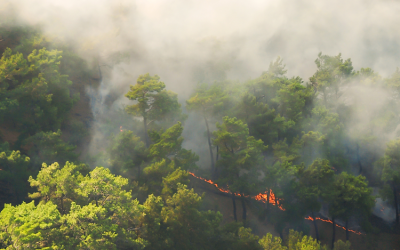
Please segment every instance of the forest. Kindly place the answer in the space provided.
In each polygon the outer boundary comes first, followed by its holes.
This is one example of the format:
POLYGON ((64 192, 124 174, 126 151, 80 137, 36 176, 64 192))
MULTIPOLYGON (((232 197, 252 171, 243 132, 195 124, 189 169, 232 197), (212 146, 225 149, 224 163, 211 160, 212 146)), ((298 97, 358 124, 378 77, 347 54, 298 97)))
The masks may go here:
POLYGON ((400 249, 400 243, 400 68, 385 77, 371 68, 355 65, 347 55, 316 53, 314 63, 315 71, 309 77, 290 76, 283 58, 277 57, 256 77, 245 80, 232 80, 225 75, 224 66, 212 65, 213 81, 203 74, 187 96, 180 96, 171 89, 172 84, 156 73, 143 71, 136 77, 129 76, 129 85, 122 87, 123 96, 110 93, 100 100, 94 96, 111 74, 109 68, 126 61, 130 55, 114 52, 110 60, 85 59, 74 46, 58 38, 49 36, 36 26, 16 25, 13 19, 1 19, 0 32, 0 249, 216 249, 293 250, 400 249), (100 101, 102 109, 96 109, 100 101))

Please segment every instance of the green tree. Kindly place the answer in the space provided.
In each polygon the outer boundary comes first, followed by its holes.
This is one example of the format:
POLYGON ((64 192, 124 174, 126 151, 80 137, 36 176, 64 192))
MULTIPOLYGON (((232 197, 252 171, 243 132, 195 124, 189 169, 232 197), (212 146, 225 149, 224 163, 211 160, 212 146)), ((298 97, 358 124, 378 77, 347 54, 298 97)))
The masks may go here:
POLYGON ((79 95, 70 96, 69 87, 73 83, 68 80, 68 76, 59 73, 59 67, 62 52, 55 50, 49 51, 44 48, 39 50, 34 50, 25 58, 22 53, 14 53, 8 48, 4 52, 0 61, 0 100, 0 117, 7 125, 18 129, 23 132, 19 139, 19 143, 28 136, 36 133, 42 130, 46 131, 59 129, 68 112, 79 98, 79 95))
POLYGON ((30 176, 28 181, 32 187, 36 187, 38 191, 28 195, 31 199, 40 199, 41 201, 48 202, 50 201, 54 204, 56 204, 61 214, 66 214, 70 209, 71 203, 73 201, 82 203, 82 199, 76 191, 84 177, 89 171, 85 165, 77 165, 68 162, 61 168, 59 164, 56 162, 50 165, 43 163, 42 168, 35 179, 30 176))
POLYGON ((204 240, 213 237, 218 226, 221 220, 221 214, 210 211, 198 211, 201 203, 201 197, 196 194, 193 189, 189 189, 184 185, 178 185, 177 191, 171 198, 166 201, 166 205, 161 212, 164 222, 168 225, 167 229, 167 233, 177 249, 207 249, 211 248, 213 242, 209 242, 204 240))
MULTIPOLYGON (((0 181, 11 186, 17 203, 20 203, 26 198, 28 186, 26 182, 29 177, 31 171, 29 167, 30 159, 28 156, 21 155, 20 151, 8 151, 8 143, 5 152, 0 152, 0 181)), ((9 199, 13 200, 10 196, 9 199)))
POLYGON ((323 146, 325 138, 320 132, 310 131, 306 133, 303 132, 303 136, 301 137, 302 149, 301 148, 302 154, 302 158, 303 160, 307 165, 313 162, 317 155, 321 155, 320 148, 323 146))
POLYGON ((340 88, 345 82, 345 80, 354 74, 353 68, 352 64, 351 59, 343 60, 340 53, 336 56, 321 55, 323 54, 319 52, 318 57, 315 61, 317 66, 317 70, 315 74, 311 78, 310 76, 310 81, 315 90, 322 94, 324 105, 328 108, 328 104, 331 105, 330 101, 337 101, 341 94, 340 92, 340 88))
POLYGON ((304 170, 300 170, 298 174, 299 176, 299 186, 298 193, 299 199, 302 205, 306 211, 311 212, 311 216, 312 216, 316 234, 316 240, 319 241, 319 235, 315 215, 321 208, 321 204, 320 201, 326 199, 326 195, 329 193, 333 183, 334 177, 334 172, 331 167, 328 160, 316 159, 311 166, 304 170))
POLYGON ((287 248, 286 246, 282 246, 282 239, 279 237, 274 237, 269 233, 259 240, 259 244, 261 245, 262 249, 267 250, 287 250, 287 248))
POLYGON ((196 91, 190 99, 186 101, 186 108, 190 111, 194 111, 201 114, 205 122, 206 127, 208 144, 209 148, 211 164, 211 170, 213 178, 215 178, 216 171, 213 152, 209 122, 224 110, 229 100, 226 92, 222 84, 215 84, 208 86, 205 84, 201 84, 196 90, 196 91))
POLYGON ((289 232, 288 247, 288 249, 293 250, 325 250, 329 249, 325 246, 320 244, 318 241, 314 239, 310 236, 303 236, 301 232, 298 232, 291 229, 289 232))
POLYGON ((400 69, 397 67, 395 72, 392 74, 390 78, 385 79, 385 85, 386 85, 390 88, 388 89, 394 90, 393 92, 394 98, 398 100, 400 97, 400 69))
POLYGON ((215 239, 215 235, 222 218, 222 214, 209 211, 199 211, 201 201, 201 197, 194 192, 193 189, 189 190, 186 186, 178 183, 177 192, 170 197, 164 202, 161 197, 156 197, 151 194, 144 204, 144 215, 141 220, 142 229, 140 231, 140 236, 147 240, 151 244, 145 249, 214 249, 215 239))
POLYGON ((144 183, 151 193, 159 195, 163 188, 162 184, 163 178, 177 169, 187 170, 196 167, 195 163, 199 160, 198 156, 190 150, 183 149, 182 146, 183 138, 181 135, 183 128, 180 122, 160 133, 153 131, 150 134, 154 143, 149 147, 149 158, 151 161, 149 165, 144 168, 144 183))
POLYGON ((112 143, 110 150, 110 164, 114 171, 118 172, 125 173, 130 170, 137 169, 137 177, 139 180, 141 173, 141 166, 147 159, 146 149, 144 144, 139 137, 135 136, 132 131, 126 130, 119 133, 115 138, 112 143))
POLYGON ((117 230, 118 226, 112 223, 111 218, 108 216, 105 208, 91 204, 82 207, 72 202, 70 213, 63 218, 63 224, 59 230, 68 237, 62 242, 62 246, 68 249, 117 249, 115 242, 117 235, 117 230))
MULTIPOLYGON (((282 244, 282 240, 278 237, 273 237, 269 233, 262 238, 259 243, 262 247, 262 249, 267 250, 288 250, 286 249, 293 250, 325 250, 329 249, 324 245, 321 245, 318 241, 309 236, 305 236, 300 232, 295 231, 290 228, 287 242, 287 246, 282 244)), ((350 250, 350 242, 343 243, 340 239, 335 246, 334 250, 350 250)))
MULTIPOLYGON (((382 177, 381 175, 382 180, 386 185, 392 189, 393 193, 393 197, 394 205, 396 213, 396 224, 399 225, 399 212, 398 191, 398 187, 400 184, 400 138, 389 142, 385 151, 384 160, 383 159, 382 177)), ((383 197, 387 199, 388 198, 385 194, 383 197)))
POLYGON ((333 185, 329 200, 330 198, 329 214, 332 216, 333 226, 332 248, 333 248, 335 237, 335 219, 340 218, 345 220, 346 236, 347 241, 349 237, 348 228, 348 221, 350 217, 357 214, 366 217, 370 214, 375 203, 372 194, 372 188, 369 188, 365 177, 360 175, 356 177, 354 175, 343 172, 336 176, 333 185))
POLYGON ((219 146, 221 154, 221 158, 217 165, 221 170, 221 176, 218 180, 219 185, 227 185, 232 193, 232 197, 234 216, 235 220, 237 220, 236 211, 235 193, 240 194, 243 208, 243 220, 246 220, 245 194, 249 194, 253 192, 256 186, 258 176, 257 169, 258 171, 262 159, 260 154, 267 149, 266 148, 261 140, 257 140, 253 137, 249 135, 249 130, 246 124, 242 121, 235 118, 224 117, 222 125, 217 123, 218 130, 213 133, 214 137, 213 144, 219 146))
POLYGON ((36 207, 33 201, 29 203, 24 202, 20 205, 15 207, 7 203, 0 214, 0 241, 8 249, 44 249, 56 246, 59 234, 59 228, 62 223, 62 219, 61 215, 57 209, 57 205, 52 204, 51 202, 40 204, 36 207))
POLYGON ((148 148, 150 145, 150 141, 148 135, 148 127, 150 123, 161 120, 172 114, 180 114, 180 104, 178 103, 176 94, 165 90, 165 84, 160 81, 160 77, 158 75, 150 76, 147 72, 147 74, 139 76, 135 85, 131 85, 130 90, 125 96, 130 100, 136 101, 136 103, 125 108, 127 112, 135 116, 143 118, 145 137, 145 143, 148 148))
POLYGON ((334 168, 339 171, 348 170, 349 163, 348 160, 348 156, 346 152, 348 141, 346 138, 344 123, 342 122, 338 113, 330 111, 325 106, 316 106, 312 111, 312 118, 308 120, 308 124, 306 127, 307 134, 303 135, 304 137, 305 149, 309 148, 310 149, 314 148, 316 153, 320 153, 321 157, 327 159, 334 168), (320 147, 317 146, 319 143, 320 147))
POLYGON ((292 122, 288 122, 275 111, 275 109, 270 109, 268 105, 256 99, 258 98, 247 91, 242 97, 238 103, 235 109, 235 113, 236 117, 240 119, 245 120, 248 126, 250 135, 262 140, 267 145, 274 143, 278 140, 279 136, 283 136, 287 129, 287 128, 291 126, 292 122))
MULTIPOLYGON (((312 107, 312 101, 314 96, 314 92, 311 87, 302 85, 302 79, 298 77, 287 80, 285 84, 281 86, 281 87, 277 93, 276 100, 279 104, 277 109, 280 114, 288 120, 292 121, 296 124, 301 122, 304 118, 310 115, 312 107)), ((300 130, 301 126, 295 126, 294 128, 299 128, 300 130)))
POLYGON ((42 170, 39 173, 37 179, 30 178, 31 185, 38 188, 38 192, 31 195, 32 198, 41 198, 40 204, 46 205, 56 203, 55 207, 61 212, 62 216, 61 226, 57 232, 57 246, 73 249, 78 248, 98 249, 103 240, 106 247, 112 249, 122 249, 143 248, 146 243, 144 239, 138 238, 137 231, 133 229, 139 225, 141 217, 143 213, 143 206, 138 201, 133 199, 131 190, 126 190, 128 182, 127 179, 111 174, 109 169, 98 167, 90 172, 89 175, 83 176, 81 173, 88 172, 85 166, 78 166, 68 163, 61 170, 56 162, 50 166, 44 165, 42 170))
POLYGON ((177 169, 165 177, 163 177, 163 190, 162 188, 161 194, 167 197, 170 197, 177 192, 180 183, 181 184, 188 185, 189 183, 188 172, 179 168, 177 168, 177 169))
POLYGON ((74 162, 77 161, 77 155, 75 152, 76 146, 71 145, 63 141, 61 137, 61 129, 56 132, 40 132, 28 138, 25 142, 28 145, 32 145, 28 153, 30 155, 31 161, 34 166, 40 166, 43 162, 47 164, 51 164, 57 162, 63 165, 68 161, 74 162))

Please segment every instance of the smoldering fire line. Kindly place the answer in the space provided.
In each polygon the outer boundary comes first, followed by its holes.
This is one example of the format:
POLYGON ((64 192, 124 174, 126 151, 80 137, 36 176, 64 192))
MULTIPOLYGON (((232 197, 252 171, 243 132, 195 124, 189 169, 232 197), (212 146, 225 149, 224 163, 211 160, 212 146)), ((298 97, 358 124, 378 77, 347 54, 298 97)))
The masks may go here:
MULTIPOLYGON (((285 211, 285 209, 279 203, 280 199, 276 198, 276 197, 272 190, 270 188, 269 193, 269 198, 266 190, 265 193, 260 193, 255 196, 245 195, 243 196, 245 197, 249 197, 258 201, 265 203, 269 202, 269 203, 273 205, 277 205, 280 210, 285 211)), ((233 194, 236 196, 241 197, 242 195, 238 193, 233 193, 228 189, 219 187, 217 183, 216 183, 211 180, 206 179, 202 177, 197 176, 193 173, 188 171, 188 173, 194 177, 212 185, 216 187, 220 192, 229 194, 233 194)), ((320 218, 321 217, 315 217, 315 220, 318 220, 332 224, 333 222, 332 220, 320 218)), ((355 230, 348 229, 348 231, 354 233, 358 235, 364 234, 360 232, 355 230)), ((303 218, 306 220, 314 221, 314 219, 310 216, 303 218)), ((346 228, 335 223, 336 227, 346 230, 346 228)))

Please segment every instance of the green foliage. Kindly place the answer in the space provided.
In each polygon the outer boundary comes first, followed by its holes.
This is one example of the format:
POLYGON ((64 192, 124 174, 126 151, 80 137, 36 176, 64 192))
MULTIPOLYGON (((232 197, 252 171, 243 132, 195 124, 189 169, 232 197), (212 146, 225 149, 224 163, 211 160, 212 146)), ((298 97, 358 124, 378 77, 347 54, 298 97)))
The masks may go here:
POLYGON ((117 249, 115 242, 117 235, 116 231, 118 226, 112 223, 111 218, 107 216, 106 209, 92 204, 82 207, 72 202, 70 213, 63 218, 63 225, 60 231, 67 234, 66 241, 62 242, 64 243, 63 247, 70 249, 117 249))
POLYGON ((78 202, 81 199, 76 191, 80 183, 84 177, 82 174, 86 174, 89 170, 83 165, 77 165, 67 162, 61 169, 57 162, 50 165, 44 163, 35 180, 30 175, 29 180, 31 187, 36 187, 38 191, 29 195, 30 198, 43 200, 44 201, 50 201, 58 207, 60 213, 64 214, 69 211, 72 201, 78 202))
POLYGON ((183 128, 180 122, 169 128, 163 133, 159 135, 159 139, 150 147, 149 152, 150 156, 153 157, 158 160, 168 157, 176 155, 181 148, 181 145, 183 141, 183 139, 181 136, 183 129, 183 128))
POLYGON ((282 241, 280 237, 274 237, 269 233, 259 240, 259 243, 264 250, 285 250, 288 248, 284 246, 282 246, 282 241))
MULTIPOLYGON (((122 249, 143 248, 147 242, 130 229, 139 224, 143 209, 137 200, 133 200, 131 192, 124 189, 128 183, 127 179, 115 176, 107 169, 98 167, 86 175, 88 171, 84 165, 79 166, 68 163, 61 169, 57 163, 48 166, 44 164, 36 179, 30 178, 31 185, 38 188, 38 192, 31 195, 32 198, 42 198, 37 209, 31 202, 29 209, 33 211, 23 215, 27 217, 37 216, 35 211, 50 208, 56 211, 47 223, 55 227, 50 230, 38 222, 35 228, 28 230, 36 230, 34 234, 40 236, 41 247, 52 247, 56 249, 74 249, 78 248, 93 249, 122 249), (48 233, 42 237, 43 233, 48 233)), ((4 231, 13 224, 14 217, 3 222, 2 241, 5 245, 17 245, 17 239, 13 239, 12 232, 4 231)), ((17 207, 8 206, 9 210, 22 209, 24 204, 17 207)), ((24 227, 28 226, 27 222, 23 221, 26 225, 24 227)), ((6 208, 2 213, 7 213, 6 208)), ((14 219, 20 221, 22 219, 14 219)))
POLYGON ((264 72, 264 74, 268 74, 272 76, 273 77, 280 77, 284 76, 287 72, 287 71, 285 68, 285 66, 287 65, 283 64, 283 59, 278 56, 275 62, 270 62, 269 68, 267 72, 264 72))
POLYGON ((306 211, 313 212, 318 212, 321 207, 320 200, 328 200, 328 195, 331 191, 332 186, 334 178, 334 172, 328 160, 317 159, 307 169, 299 171, 298 175, 300 175, 299 179, 299 183, 298 196, 300 200, 306 211))
MULTIPOLYGON (((8 151, 8 145, 5 147, 6 151, 0 153, 0 180, 4 184, 6 183, 12 187, 15 198, 18 203, 22 202, 25 198, 27 194, 27 184, 26 182, 32 169, 29 168, 30 158, 21 154, 20 151, 8 151)), ((9 196, 10 200, 13 199, 9 196)), ((5 200, 4 202, 10 202, 5 200)))
POLYGON ((61 137, 61 129, 56 132, 40 132, 28 138, 25 142, 27 145, 31 145, 29 152, 33 166, 39 166, 43 163, 50 164, 54 162, 59 162, 60 164, 64 164, 68 161, 76 161, 78 156, 75 152, 76 146, 71 145, 63 141, 61 137))
POLYGON ((140 234, 143 238, 148 239, 149 245, 146 249, 213 249, 216 243, 215 235, 218 231, 217 229, 222 218, 221 214, 208 211, 199 211, 199 207, 201 202, 201 197, 194 193, 193 189, 191 190, 187 189, 185 185, 178 184, 177 191, 172 197, 169 197, 164 203, 161 198, 150 195, 144 204, 144 215, 141 220, 143 227, 140 231, 140 234))
POLYGON ((228 108, 229 102, 229 96, 225 89, 224 85, 220 83, 217 83, 210 86, 206 84, 202 84, 197 88, 195 92, 191 97, 191 98, 186 101, 186 107, 189 111, 193 111, 198 112, 207 119, 214 117, 221 113, 228 108))
POLYGON ((182 170, 179 168, 165 177, 163 177, 163 188, 161 193, 164 195, 168 196, 172 196, 173 194, 177 192, 179 184, 182 184, 187 185, 189 182, 188 175, 189 175, 187 171, 182 170))
POLYGON ((277 94, 277 100, 280 104, 278 110, 282 116, 283 116, 288 120, 295 121, 293 122, 297 123, 301 122, 304 117, 310 113, 310 105, 314 96, 314 92, 312 88, 303 86, 301 78, 294 78, 289 80, 286 84, 281 87, 277 94))
POLYGON ((158 93, 165 88, 165 84, 159 81, 160 77, 156 75, 152 77, 148 74, 139 76, 136 85, 131 86, 131 90, 125 95, 131 100, 135 100, 139 103, 132 105, 127 108, 128 112, 136 116, 142 116, 142 117, 146 116, 146 110, 150 109, 152 104, 149 99, 150 99, 155 95, 152 93, 158 93))
POLYGON ((351 243, 348 241, 344 242, 340 240, 336 241, 338 242, 335 242, 334 250, 350 250, 351 248, 351 243))
POLYGON ((365 177, 360 175, 356 177, 353 175, 343 172, 341 174, 336 176, 333 186, 331 195, 330 200, 331 203, 329 208, 329 212, 331 216, 338 217, 346 220, 350 218, 350 216, 357 214, 363 216, 368 216, 371 212, 371 210, 374 205, 374 198, 372 195, 372 188, 368 187, 368 184, 365 177))
POLYGON ((78 194, 87 199, 87 202, 102 206, 110 210, 118 209, 119 203, 124 203, 131 198, 131 192, 124 190, 124 186, 128 185, 128 179, 118 176, 113 175, 110 170, 102 167, 97 167, 88 174, 79 184, 79 189, 76 190, 78 194))
POLYGON ((198 161, 199 157, 190 150, 183 149, 181 146, 183 139, 181 135, 183 128, 180 122, 161 133, 154 131, 150 134, 154 142, 149 149, 149 159, 152 161, 143 169, 144 175, 144 183, 149 192, 157 195, 161 194, 163 188, 162 185, 164 177, 178 169, 185 170, 196 167, 195 163, 198 161))
POLYGON ((216 83, 210 86, 204 84, 200 85, 190 99, 186 101, 186 108, 190 111, 194 111, 200 114, 203 119, 204 119, 206 127, 208 144, 210 155, 211 169, 211 173, 214 178, 216 173, 213 149, 212 145, 211 136, 211 130, 209 125, 209 121, 215 119, 220 114, 226 112, 229 108, 230 99, 228 94, 226 90, 226 86, 222 83, 216 83))
POLYGON ((256 171, 259 166, 261 159, 261 153, 266 150, 266 148, 261 140, 257 140, 253 137, 249 135, 249 130, 246 124, 242 121, 235 118, 224 117, 222 125, 217 123, 218 130, 213 133, 215 139, 213 141, 214 145, 219 146, 221 158, 217 165, 221 170, 221 177, 218 182, 224 185, 229 185, 231 192, 248 193, 255 187, 254 179, 255 181, 257 175, 256 171), (241 174, 241 170, 245 170, 245 173, 241 174))
POLYGON ((148 73, 138 77, 136 85, 131 85, 130 90, 125 96, 130 100, 136 101, 137 103, 126 107, 126 112, 134 116, 141 117, 143 118, 145 133, 145 138, 146 146, 149 147, 150 143, 147 133, 147 128, 152 122, 164 120, 169 120, 168 124, 172 124, 179 120, 183 121, 185 117, 181 115, 181 105, 178 103, 176 94, 172 92, 164 90, 165 84, 160 81, 160 77, 156 75, 152 77, 148 73))
POLYGON ((342 84, 343 86, 345 80, 353 75, 354 73, 352 64, 351 59, 343 60, 340 53, 336 56, 321 55, 323 54, 319 52, 318 57, 315 61, 318 69, 316 73, 311 77, 310 76, 310 81, 313 87, 322 94, 325 106, 332 106, 332 101, 336 101, 340 95, 340 88, 342 84))
MULTIPOLYGON (((262 238, 259 242, 262 247, 262 249, 267 250, 287 250, 285 249, 294 250, 325 250, 329 249, 326 246, 322 245, 316 240, 309 236, 305 236, 300 232, 295 231, 291 229, 289 232, 288 243, 287 241, 287 246, 284 246, 281 239, 277 237, 273 238, 271 234, 268 234, 262 238)), ((348 241, 346 244, 339 240, 337 244, 334 249, 350 249, 350 244, 348 241)))
MULTIPOLYGON (((29 151, 29 158, 3 144, 0 145, 0 181, 11 187, 19 203, 23 201, 28 190, 26 179, 36 190, 28 196, 39 201, 36 207, 33 202, 16 206, 6 205, 1 213, 0 224, 0 246, 9 249, 302 249, 327 249, 314 239, 292 230, 286 242, 269 234, 260 239, 239 223, 233 223, 221 226, 222 214, 200 210, 202 197, 186 186, 189 182, 187 169, 194 169, 199 158, 194 152, 183 148, 182 122, 186 119, 176 94, 168 90, 158 75, 141 74, 125 97, 134 102, 124 110, 138 119, 133 119, 117 111, 104 118, 100 130, 110 141, 105 144, 101 160, 113 170, 98 167, 91 171, 84 165, 78 165, 74 146, 82 143, 87 131, 82 122, 64 122, 78 96, 70 93, 76 92, 66 74, 85 80, 90 76, 86 63, 67 47, 59 46, 36 31, 22 28, 4 29, 0 27, 0 32, 16 40, 17 47, 5 49, 0 60, 0 127, 6 131, 18 132, 19 139, 12 148, 29 151), (143 203, 133 198, 132 186, 138 189, 138 195, 143 203), (130 183, 127 178, 113 175, 117 173, 136 181, 130 183), (71 130, 62 137, 60 129, 71 130), (35 178, 35 168, 43 167, 35 178), (143 120, 143 130, 136 125, 143 120), (64 52, 47 48, 63 48, 64 52)), ((227 81, 201 84, 186 102, 186 110, 196 112, 205 121, 213 178, 220 185, 241 196, 245 208, 245 197, 263 193, 270 197, 272 189, 278 204, 272 208, 267 202, 264 213, 279 233, 286 227, 308 231, 303 217, 320 211, 322 201, 328 204, 330 216, 348 221, 351 217, 367 218, 374 204, 371 186, 379 186, 382 197, 391 201, 398 208, 397 200, 400 181, 400 140, 396 139, 388 143, 384 153, 383 145, 396 134, 399 121, 397 106, 399 97, 400 75, 398 68, 391 77, 384 79, 370 68, 363 68, 355 73, 350 59, 344 60, 341 55, 331 56, 320 54, 316 60, 317 70, 307 84, 299 77, 287 78, 284 62, 279 56, 261 76, 240 85, 227 81), (341 95, 352 86, 390 92, 384 104, 372 113, 360 104, 349 102, 341 95), (362 175, 354 176, 346 172, 359 168, 362 175), (355 116, 369 111, 367 119, 355 116), (371 171, 372 162, 375 162, 376 177, 371 171), (217 130, 212 132, 217 121, 217 130)), ((350 249, 350 243, 338 241, 333 249, 350 249)))
POLYGON ((291 229, 289 232, 288 247, 288 249, 292 250, 325 250, 329 249, 325 246, 321 245, 318 241, 314 239, 310 236, 303 236, 301 232, 297 232, 291 229))
POLYGON ((240 101, 237 105, 235 114, 237 118, 245 120, 248 126, 249 130, 249 134, 253 136, 262 140, 266 145, 270 144, 274 142, 278 139, 279 135, 284 133, 291 125, 282 117, 276 113, 275 109, 270 109, 268 104, 263 103, 257 101, 257 97, 248 92, 246 92, 243 96, 240 101))
POLYGON ((77 121, 72 121, 66 126, 66 130, 67 130, 69 135, 67 141, 69 143, 73 145, 81 145, 85 139, 86 138, 89 136, 89 132, 88 129, 83 122, 77 121))
POLYGON ((22 203, 21 205, 14 207, 7 204, 0 214, 0 229, 1 227, 0 239, 3 244, 7 246, 7 249, 47 249, 51 249, 50 247, 57 245, 58 231, 62 223, 62 217, 58 210, 56 205, 54 205, 50 202, 36 206, 33 201, 29 203, 22 203))
POLYGON ((391 183, 398 185, 400 184, 400 139, 398 139, 389 142, 385 151, 384 159, 384 163, 382 171, 382 179, 384 182, 391 183))
POLYGON ((43 130, 47 131, 59 129, 62 123, 78 96, 70 98, 69 87, 72 83, 68 80, 68 76, 59 73, 59 66, 62 52, 55 50, 48 51, 45 47, 39 50, 34 50, 26 57, 21 53, 14 53, 8 48, 4 52, 0 60, 0 99, 2 100, 0 104, 0 118, 11 121, 14 127, 28 134, 33 134, 43 130))
POLYGON ((139 178, 141 169, 140 168, 143 162, 147 160, 146 150, 144 144, 139 137, 135 136, 132 131, 126 130, 119 133, 114 139, 112 143, 111 149, 109 150, 110 154, 110 164, 114 172, 118 172, 125 173, 130 170, 137 169, 137 178, 139 178))

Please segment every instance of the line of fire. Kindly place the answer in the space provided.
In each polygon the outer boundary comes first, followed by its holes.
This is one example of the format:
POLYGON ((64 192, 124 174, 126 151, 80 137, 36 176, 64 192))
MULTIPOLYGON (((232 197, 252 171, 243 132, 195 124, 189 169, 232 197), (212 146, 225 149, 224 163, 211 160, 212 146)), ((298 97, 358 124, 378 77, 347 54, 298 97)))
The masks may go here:
MULTIPOLYGON (((269 198, 267 194, 268 191, 263 192, 265 193, 260 193, 254 196, 251 196, 247 195, 244 197, 250 197, 250 198, 264 203, 268 202, 273 205, 277 205, 280 210, 285 211, 285 210, 279 202, 280 199, 276 197, 272 190, 270 188, 269 193, 269 198)), ((232 193, 229 189, 219 187, 217 183, 216 183, 211 180, 206 179, 202 177, 197 176, 192 172, 187 172, 194 177, 212 185, 216 187, 219 191, 223 193, 232 194, 232 193)), ((333 222, 332 221, 328 219, 324 219, 319 217, 315 217, 316 220, 319 220, 328 223, 332 224, 333 222)), ((348 229, 348 231, 357 234, 357 235, 361 235, 363 233, 354 230, 348 229)), ((313 221, 314 219, 310 216, 303 218, 307 220, 313 221)), ((336 227, 346 230, 346 228, 335 223, 336 227)), ((238 193, 234 193, 234 195, 239 197, 242 195, 238 193)))

